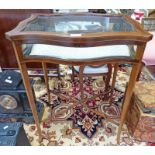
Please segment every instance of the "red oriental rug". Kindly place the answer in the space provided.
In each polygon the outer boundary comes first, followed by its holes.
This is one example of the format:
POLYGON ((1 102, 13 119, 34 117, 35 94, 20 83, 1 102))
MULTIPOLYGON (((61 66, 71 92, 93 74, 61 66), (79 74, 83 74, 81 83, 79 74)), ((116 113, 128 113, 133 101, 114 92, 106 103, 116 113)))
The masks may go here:
MULTIPOLYGON (((120 113, 125 87, 129 77, 130 71, 130 67, 121 66, 118 73, 116 86, 115 88, 111 106, 109 106, 108 102, 103 100, 100 96, 88 102, 87 103, 87 107, 80 104, 75 104, 73 99, 74 97, 77 101, 80 97, 79 88, 79 82, 77 78, 73 83, 68 75, 62 78, 59 96, 57 92, 58 84, 58 79, 52 78, 49 83, 51 90, 51 99, 50 103, 48 103, 46 90, 44 84, 41 80, 37 78, 34 87, 36 95, 39 101, 44 102, 45 109, 43 117, 41 123, 42 133, 44 137, 43 141, 40 143, 38 140, 38 135, 34 124, 25 124, 24 127, 31 144, 35 146, 37 145, 46 146, 58 145, 62 146, 63 145, 72 146, 78 145, 82 146, 87 145, 100 145, 109 146, 116 145, 116 138, 118 127, 116 124, 109 122, 104 118, 95 113, 90 109, 95 109, 102 113, 107 115, 116 122, 119 122, 120 117, 120 113)), ((104 91, 104 83, 101 77, 96 77, 92 78, 86 78, 84 84, 84 96, 87 98, 91 97, 96 94, 101 93, 101 91, 104 91)), ((120 145, 152 145, 145 142, 139 142, 129 135, 126 125, 124 125, 124 129, 122 132, 120 145)), ((141 76, 141 80, 151 80, 149 75, 145 70, 141 76)))

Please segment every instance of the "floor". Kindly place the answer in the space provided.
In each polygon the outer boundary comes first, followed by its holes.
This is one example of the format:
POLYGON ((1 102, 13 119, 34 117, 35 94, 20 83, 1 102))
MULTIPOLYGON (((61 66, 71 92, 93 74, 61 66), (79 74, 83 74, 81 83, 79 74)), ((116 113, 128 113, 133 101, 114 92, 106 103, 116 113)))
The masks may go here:
MULTIPOLYGON (((42 87, 39 82, 34 88, 36 93, 37 98, 45 104, 45 111, 41 123, 42 133, 45 139, 39 144, 38 137, 38 133, 37 135, 35 124, 25 124, 24 127, 30 142, 34 147, 39 145, 44 146, 58 145, 62 146, 63 145, 67 146, 72 145, 76 146, 79 145, 81 146, 86 145, 101 145, 108 146, 117 145, 116 140, 117 130, 118 126, 105 120, 105 119, 93 113, 89 109, 80 106, 76 106, 73 110, 69 107, 74 104, 71 100, 67 100, 63 98, 64 94, 66 96, 71 96, 73 95, 78 98, 79 96, 78 90, 79 86, 78 87, 79 81, 72 83, 66 76, 64 79, 62 91, 62 97, 60 97, 55 94, 51 93, 52 99, 51 97, 50 105, 48 105, 47 98, 46 90, 44 88, 44 84, 42 87), (66 113, 59 113, 63 110, 66 113)), ((125 85, 128 80, 130 69, 127 67, 120 67, 117 78, 116 89, 112 106, 109 107, 105 104, 99 104, 103 101, 98 98, 93 101, 88 103, 88 106, 91 107, 92 105, 102 112, 105 113, 115 121, 119 121, 120 115, 120 109, 122 102, 122 92, 124 92, 125 85)), ((93 80, 89 79, 85 81, 85 95, 89 97, 95 93, 100 92, 103 85, 102 81, 99 79, 95 79, 93 80)), ((121 135, 121 141, 120 145, 150 145, 150 143, 138 141, 129 135, 126 126, 124 126, 124 130, 121 135)), ((148 72, 142 72, 140 80, 150 80, 149 72, 145 69, 148 72)), ((50 81, 50 86, 57 87, 57 83, 54 79, 50 81)))
MULTIPOLYGON (((41 122, 42 133, 44 137, 43 141, 40 143, 38 140, 38 135, 35 124, 31 123, 24 123, 24 128, 27 134, 29 140, 32 146, 44 146, 59 145, 70 146, 68 145, 79 146, 91 145, 96 146, 96 145, 109 146, 116 145, 116 138, 118 126, 97 115, 92 112, 87 108, 81 106, 77 106, 73 109, 69 108, 75 103, 71 100, 67 100, 62 97, 67 96, 74 96, 78 99, 79 95, 78 91, 79 87, 79 82, 75 81, 73 84, 70 80, 70 76, 66 76, 62 80, 63 85, 61 91, 62 96, 59 97, 55 92, 55 94, 51 93, 52 98, 51 99, 50 104, 48 104, 47 99, 47 95, 44 83, 42 81, 40 78, 34 78, 35 82, 34 88, 37 99, 43 103, 45 107, 45 110, 42 117, 41 122)), ((107 114, 110 118, 117 122, 119 121, 120 115, 120 109, 122 104, 123 94, 124 90, 125 92, 126 83, 128 80, 131 69, 129 66, 120 66, 117 77, 113 102, 112 106, 108 107, 106 103, 100 104, 104 102, 101 98, 97 98, 87 103, 89 107, 94 107, 103 113, 107 114)), ((85 94, 87 97, 91 96, 95 93, 100 93, 103 88, 103 81, 99 78, 95 78, 93 79, 86 79, 84 86, 85 94)), ((152 143, 139 141, 130 136, 126 126, 124 126, 124 129, 121 135, 121 141, 120 145, 155 145, 152 143)), ((146 67, 144 67, 141 75, 140 80, 148 81, 152 80, 152 76, 146 67)), ((50 88, 52 90, 57 87, 58 79, 56 78, 51 78, 49 82, 50 88)), ((63 66, 59 69, 65 76, 68 72, 67 67, 63 66)), ((12 118, 12 122, 16 120, 16 118, 12 118)), ((152 71, 155 71, 155 68, 152 68, 152 71)))

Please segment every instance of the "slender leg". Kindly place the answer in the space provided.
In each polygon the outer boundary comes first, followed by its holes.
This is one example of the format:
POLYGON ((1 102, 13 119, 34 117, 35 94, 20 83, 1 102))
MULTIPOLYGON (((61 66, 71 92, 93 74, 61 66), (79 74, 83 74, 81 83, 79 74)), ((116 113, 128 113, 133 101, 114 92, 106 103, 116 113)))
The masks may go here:
POLYGON ((81 98, 81 102, 82 102, 84 98, 83 85, 83 74, 84 66, 80 66, 79 74, 80 86, 81 98))
POLYGON ((111 77, 112 69, 112 65, 110 64, 108 64, 108 72, 105 78, 105 73, 103 76, 103 80, 105 84, 105 88, 104 93, 105 91, 104 100, 108 100, 109 98, 109 90, 108 92, 109 88, 109 85, 111 77))
POLYGON ((36 107, 35 102, 35 101, 32 90, 29 78, 27 71, 27 68, 25 63, 21 63, 20 65, 19 63, 19 66, 21 73, 23 81, 26 91, 29 102, 33 115, 36 125, 39 136, 39 140, 41 141, 42 140, 42 136, 41 131, 39 120, 36 107))
POLYGON ((45 62, 42 62, 42 66, 44 74, 45 83, 47 91, 48 97, 48 101, 50 105, 50 92, 48 80, 48 75, 47 66, 45 62))
POLYGON ((112 100, 113 92, 115 87, 116 79, 118 68, 118 64, 117 62, 114 66, 114 71, 113 75, 112 82, 111 94, 110 98, 109 103, 112 104, 112 100))
POLYGON ((129 108, 131 97, 132 97, 133 89, 135 85, 139 71, 140 71, 141 63, 141 62, 145 48, 146 44, 142 44, 144 45, 139 45, 137 49, 135 58, 139 60, 139 63, 134 65, 132 69, 128 85, 126 92, 126 95, 124 99, 123 110, 122 108, 120 123, 118 130, 117 137, 117 144, 121 143, 120 142, 120 136, 122 128, 126 118, 127 113, 129 108))
POLYGON ((22 51, 22 47, 20 43, 16 42, 12 42, 12 43, 15 53, 18 64, 21 74, 25 88, 28 99, 33 115, 36 125, 39 136, 39 141, 43 140, 42 139, 42 136, 39 120, 37 112, 37 109, 35 103, 35 99, 33 95, 33 92, 32 91, 30 82, 29 77, 27 70, 27 68, 26 63, 22 62, 23 59, 22 54, 23 54, 22 51))
POLYGON ((110 80, 111 78, 112 68, 111 64, 109 65, 108 66, 108 72, 105 82, 105 91, 107 91, 109 87, 110 80))
POLYGON ((74 83, 75 78, 74 80, 75 76, 74 66, 70 66, 72 67, 72 80, 74 83))
POLYGON ((59 65, 57 65, 57 70, 58 78, 60 81, 60 70, 59 65))

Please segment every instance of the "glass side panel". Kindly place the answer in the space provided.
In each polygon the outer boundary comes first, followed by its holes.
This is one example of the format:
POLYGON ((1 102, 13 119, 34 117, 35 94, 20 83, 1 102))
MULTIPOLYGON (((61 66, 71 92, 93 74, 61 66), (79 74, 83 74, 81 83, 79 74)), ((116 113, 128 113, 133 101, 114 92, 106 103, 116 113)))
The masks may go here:
POLYGON ((42 44, 23 44, 22 47, 23 51, 23 55, 26 57, 36 57, 47 58, 51 57, 52 58, 56 58, 66 60, 83 60, 94 59, 112 57, 116 57, 114 58, 121 57, 130 57, 134 58, 135 54, 134 49, 132 45, 111 45, 92 47, 67 47, 54 45, 42 44))
POLYGON ((105 32, 129 32, 136 31, 134 27, 121 16, 116 16, 110 17, 106 16, 102 16, 82 15, 73 15, 53 16, 49 16, 41 15, 29 22, 23 30, 24 31, 37 31, 54 32, 71 34, 86 33, 105 32))

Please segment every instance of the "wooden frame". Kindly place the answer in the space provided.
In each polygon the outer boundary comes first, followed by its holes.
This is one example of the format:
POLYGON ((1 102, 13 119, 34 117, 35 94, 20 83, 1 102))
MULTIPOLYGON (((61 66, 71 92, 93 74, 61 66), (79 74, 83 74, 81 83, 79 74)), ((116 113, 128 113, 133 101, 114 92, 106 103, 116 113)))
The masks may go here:
MULTIPOLYGON (((110 32, 106 33, 102 32, 96 33, 83 34, 79 37, 76 36, 72 37, 70 35, 63 33, 36 31, 32 31, 28 32, 22 31, 25 26, 30 22, 35 19, 40 15, 45 16, 63 16, 63 14, 34 14, 29 18, 19 23, 17 27, 11 31, 6 33, 6 37, 12 42, 18 63, 20 69, 27 94, 29 101, 38 130, 40 141, 42 137, 42 135, 36 109, 33 94, 30 85, 29 81, 29 77, 27 73, 27 69, 26 64, 30 62, 42 62, 44 70, 46 70, 45 63, 49 63, 62 64, 73 65, 73 66, 77 65, 81 67, 81 72, 85 65, 91 65, 114 64, 129 63, 133 64, 133 66, 130 77, 127 89, 126 90, 126 95, 124 99, 124 102, 121 114, 121 118, 118 131, 117 138, 117 142, 119 145, 121 131, 126 118, 126 114, 127 114, 130 103, 130 101, 135 83, 139 72, 143 55, 147 41, 152 40, 152 35, 142 29, 141 25, 126 15, 108 15, 88 13, 80 14, 68 14, 68 16, 76 16, 80 15, 84 16, 88 15, 97 18, 103 16, 114 17, 112 16, 122 17, 133 26, 134 26, 135 30, 134 32, 110 32), (46 44, 51 44, 63 46, 82 47, 89 47, 105 45, 131 44, 137 45, 137 49, 136 53, 135 58, 127 57, 113 57, 105 58, 105 57, 98 59, 74 60, 67 60, 51 57, 45 57, 47 58, 39 57, 35 57, 33 56, 29 57, 25 57, 22 52, 22 43, 28 43, 33 44, 37 43, 46 44)), ((47 73, 45 77, 46 79, 47 73)))

